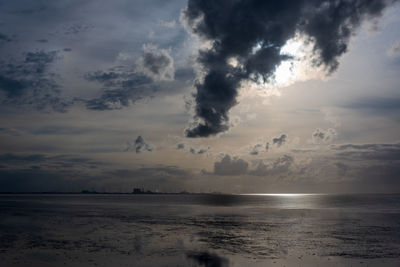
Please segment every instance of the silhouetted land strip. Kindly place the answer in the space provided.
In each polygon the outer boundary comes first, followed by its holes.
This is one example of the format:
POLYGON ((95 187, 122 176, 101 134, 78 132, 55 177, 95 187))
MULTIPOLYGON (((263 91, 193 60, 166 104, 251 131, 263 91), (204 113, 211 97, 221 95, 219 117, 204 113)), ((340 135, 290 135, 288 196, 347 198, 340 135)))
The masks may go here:
POLYGON ((64 194, 68 195, 77 194, 97 194, 118 195, 184 195, 186 194, 191 195, 195 195, 216 194, 224 194, 219 192, 206 193, 202 193, 186 192, 187 191, 179 192, 154 192, 150 191, 140 192, 103 192, 93 191, 83 190, 79 192, 59 192, 55 191, 35 192, 0 192, 0 194, 64 194))

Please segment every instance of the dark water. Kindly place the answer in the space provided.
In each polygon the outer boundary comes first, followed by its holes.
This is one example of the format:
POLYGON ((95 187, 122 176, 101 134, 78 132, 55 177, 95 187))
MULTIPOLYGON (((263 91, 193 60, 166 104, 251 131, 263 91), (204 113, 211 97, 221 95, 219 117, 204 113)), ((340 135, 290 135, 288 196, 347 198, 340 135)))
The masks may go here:
POLYGON ((0 195, 0 266, 400 266, 400 195, 0 195))

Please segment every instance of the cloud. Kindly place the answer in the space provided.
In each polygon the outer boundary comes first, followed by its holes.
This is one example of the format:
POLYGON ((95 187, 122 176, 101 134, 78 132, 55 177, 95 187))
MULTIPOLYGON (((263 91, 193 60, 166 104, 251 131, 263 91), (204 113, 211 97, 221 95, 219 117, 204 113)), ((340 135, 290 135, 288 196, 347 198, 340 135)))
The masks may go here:
POLYGON ((89 158, 73 155, 56 155, 34 154, 23 154, 9 153, 0 154, 0 162, 5 165, 9 169, 23 169, 32 167, 34 163, 35 169, 42 168, 53 171, 59 171, 65 168, 72 169, 70 168, 81 169, 95 169, 100 165, 104 166, 106 163, 95 161, 89 158))
POLYGON ((160 23, 163 27, 170 28, 174 28, 176 25, 176 21, 174 20, 170 21, 161 21, 160 23))
POLYGON ((223 257, 219 256, 218 255, 206 252, 189 252, 185 255, 190 259, 195 260, 198 264, 199 266, 214 267, 228 267, 229 265, 229 260, 223 257))
POLYGON ((219 162, 215 162, 214 165, 214 174, 219 175, 239 175, 246 174, 248 169, 248 163, 245 161, 239 158, 232 158, 228 155, 225 155, 221 161, 219 162))
POLYGON ((176 145, 176 149, 191 153, 191 154, 196 155, 196 154, 199 155, 207 153, 210 149, 210 147, 205 148, 203 147, 198 148, 192 147, 187 144, 183 143, 180 143, 176 145))
POLYGON ((391 56, 395 57, 400 55, 400 40, 399 40, 395 42, 392 46, 387 52, 388 55, 391 56))
POLYGON ((0 44, 3 43, 8 43, 13 41, 13 39, 9 36, 5 34, 1 33, 0 34, 0 44))
POLYGON ((136 62, 137 71, 157 81, 170 81, 174 80, 174 75, 175 71, 174 66, 174 60, 169 54, 167 50, 157 48, 156 46, 147 44, 148 45, 143 45, 143 54, 141 58, 136 62))
POLYGON ((348 165, 345 164, 340 162, 338 162, 334 165, 337 167, 338 171, 338 175, 341 176, 345 176, 348 169, 349 169, 348 165))
POLYGON ((11 153, 8 153, 0 155, 0 161, 4 164, 12 164, 12 165, 24 163, 36 163, 45 161, 48 158, 44 155, 40 154, 22 155, 19 155, 11 153))
POLYGON ((279 147, 285 143, 287 139, 287 135, 285 134, 281 134, 281 135, 272 139, 272 143, 278 147, 279 147))
POLYGON ((132 188, 139 185, 147 189, 164 191, 173 188, 173 190, 183 190, 182 181, 187 181, 188 177, 192 177, 194 173, 188 170, 182 169, 176 166, 157 165, 155 166, 133 166, 129 169, 122 169, 117 165, 95 160, 90 158, 75 155, 25 154, 6 153, 0 155, 0 192, 42 192, 47 191, 72 192, 79 192, 84 189, 91 189, 110 192, 111 191, 115 192, 123 189, 124 192, 131 192, 132 188))
POLYGON ((56 75, 50 71, 51 64, 55 62, 59 57, 59 51, 52 51, 48 52, 41 51, 37 52, 30 52, 26 53, 23 61, 11 60, 7 62, 0 62, 0 100, 3 105, 19 105, 32 107, 41 110, 52 110, 60 112, 65 112, 67 107, 71 105, 73 101, 68 101, 60 97, 60 90, 61 86, 55 80, 56 75))
POLYGON ((223 176, 236 176, 241 175, 260 176, 264 176, 275 177, 284 174, 288 174, 292 169, 294 163, 294 159, 292 156, 285 154, 273 160, 261 160, 250 168, 250 164, 246 161, 242 159, 234 157, 232 159, 230 155, 225 155, 221 160, 214 163, 214 170, 213 174, 223 176))
POLYGON ((96 71, 85 75, 85 80, 98 82, 104 86, 102 93, 99 97, 83 101, 86 103, 86 107, 91 110, 107 110, 122 109, 123 107, 127 107, 140 100, 150 96, 155 93, 158 87, 153 84, 151 79, 144 75, 136 73, 124 67, 117 68, 113 68, 108 71, 96 71))
POLYGON ((328 143, 332 141, 337 137, 337 133, 335 129, 331 128, 326 129, 326 130, 318 128, 313 132, 312 137, 312 139, 313 143, 318 144, 324 143, 328 143))
MULTIPOLYGON (((256 144, 251 148, 250 153, 250 155, 257 155, 264 150, 264 145, 262 144, 256 144)), ((267 145, 265 148, 267 152, 268 150, 267 145)))
POLYGON ((356 110, 365 111, 378 115, 384 115, 392 113, 397 115, 400 109, 400 97, 396 96, 389 98, 374 96, 376 97, 363 97, 352 102, 347 104, 343 105, 343 107, 356 110))
POLYGON ((134 151, 137 153, 147 152, 151 152, 155 149, 154 148, 151 144, 147 143, 143 137, 142 136, 138 136, 135 141, 136 142, 132 143, 128 141, 127 144, 127 148, 123 151, 134 151))
POLYGON ((364 145, 346 144, 348 145, 335 146, 331 147, 335 150, 343 150, 335 155, 343 160, 352 161, 359 161, 363 162, 370 161, 386 161, 384 162, 393 161, 400 161, 400 144, 362 144, 364 145))
POLYGON ((197 150, 195 148, 191 147, 190 146, 189 152, 193 154, 203 154, 207 152, 210 148, 209 147, 207 148, 201 148, 197 150))
POLYGON ((218 0, 210 2, 199 0, 189 0, 186 8, 182 14, 182 19, 187 28, 209 44, 208 48, 201 48, 197 60, 202 69, 202 73, 195 85, 197 92, 195 96, 196 105, 195 110, 195 124, 185 132, 188 137, 207 137, 229 130, 229 110, 237 104, 238 90, 243 82, 250 80, 267 82, 271 80, 276 69, 283 62, 293 58, 281 52, 283 46, 297 35, 304 36, 313 46, 312 52, 315 66, 324 66, 328 73, 335 71, 339 65, 338 60, 341 55, 347 51, 349 40, 363 20, 376 18, 381 15, 383 9, 394 1, 377 0, 373 1, 356 0, 352 1, 282 1, 278 3, 269 1, 244 0, 232 1, 218 0), (234 60, 238 64, 230 64, 234 60))
POLYGON ((104 71, 101 70, 93 72, 86 73, 84 77, 87 81, 96 82, 102 85, 102 91, 99 97, 81 100, 86 104, 87 109, 99 111, 121 109, 130 106, 141 100, 145 100, 152 97, 156 94, 170 94, 178 92, 185 89, 187 80, 192 80, 194 74, 191 70, 181 69, 176 70, 175 76, 175 80, 168 80, 154 81, 149 77, 143 73, 139 73, 137 69, 125 66, 117 66, 104 71))
POLYGON ((179 150, 183 150, 185 148, 185 144, 181 143, 177 145, 177 149, 179 150))
POLYGON ((294 161, 293 157, 289 155, 284 155, 276 159, 270 164, 266 164, 262 161, 259 162, 257 166, 254 170, 250 170, 249 173, 250 175, 259 176, 275 176, 280 174, 289 172, 292 165, 294 161))

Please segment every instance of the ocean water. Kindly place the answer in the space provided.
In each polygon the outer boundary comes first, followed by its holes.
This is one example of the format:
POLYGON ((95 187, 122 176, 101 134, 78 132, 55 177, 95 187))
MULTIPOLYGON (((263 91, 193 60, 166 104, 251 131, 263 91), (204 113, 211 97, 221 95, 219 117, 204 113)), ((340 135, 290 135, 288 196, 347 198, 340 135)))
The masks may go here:
POLYGON ((0 266, 213 266, 400 266, 400 195, 321 195, 315 194, 279 195, 187 195, 0 195, 0 266))

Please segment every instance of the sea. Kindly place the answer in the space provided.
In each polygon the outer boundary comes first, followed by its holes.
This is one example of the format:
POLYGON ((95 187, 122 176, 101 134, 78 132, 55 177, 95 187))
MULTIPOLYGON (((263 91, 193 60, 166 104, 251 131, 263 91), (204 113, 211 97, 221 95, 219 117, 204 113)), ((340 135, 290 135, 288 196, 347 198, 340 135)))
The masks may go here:
POLYGON ((209 267, 230 266, 400 266, 400 194, 254 194, 236 195, 214 194, 0 194, 0 267, 15 266, 204 266, 209 267))

